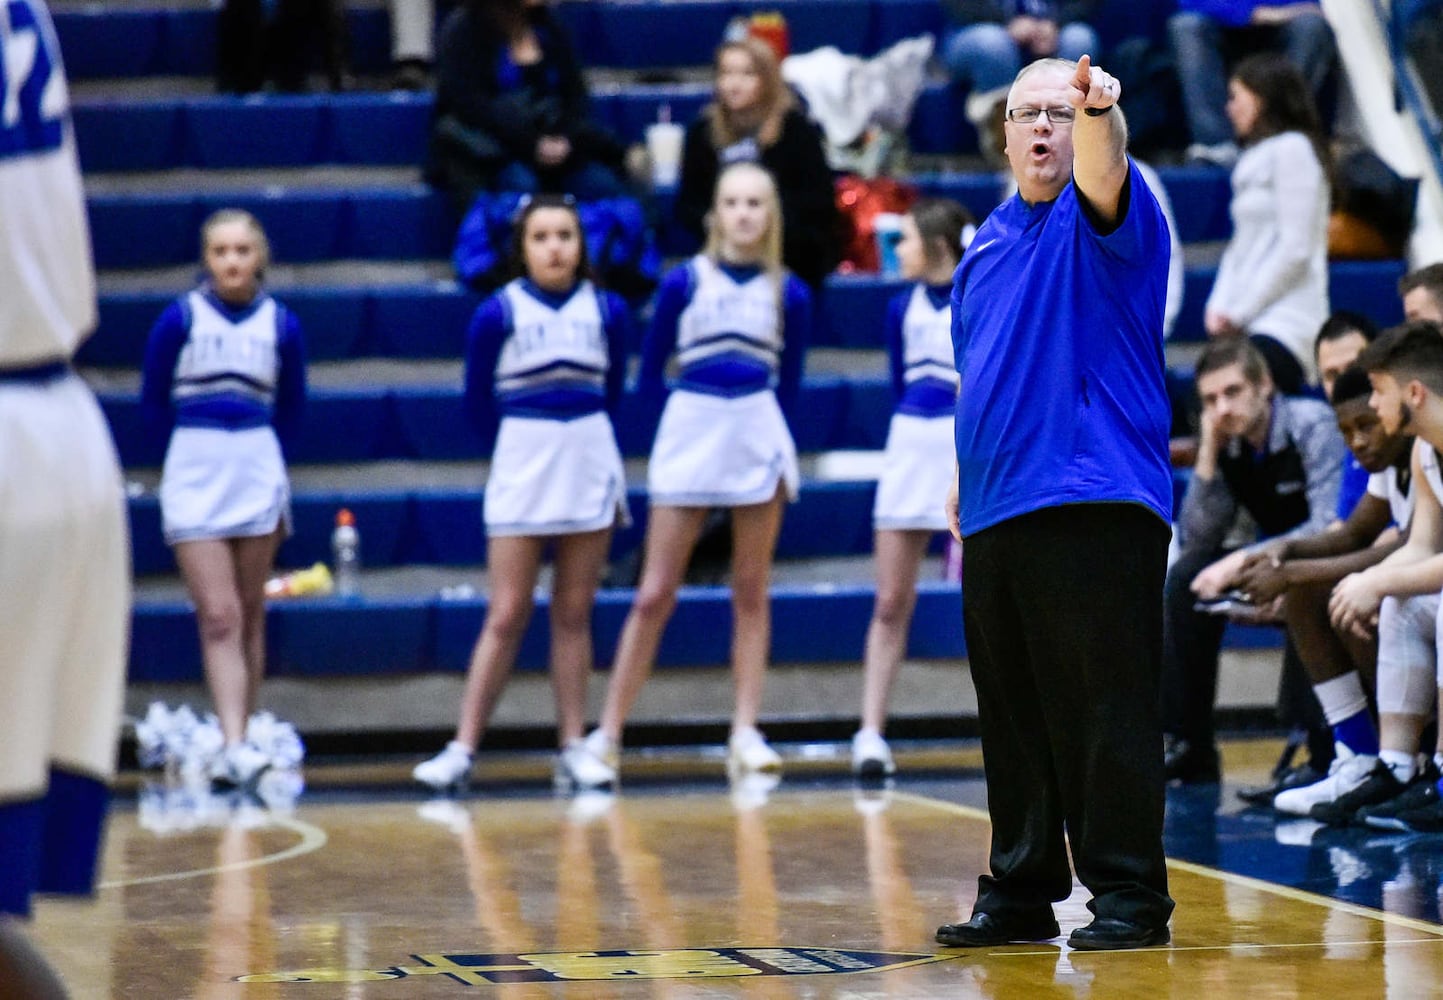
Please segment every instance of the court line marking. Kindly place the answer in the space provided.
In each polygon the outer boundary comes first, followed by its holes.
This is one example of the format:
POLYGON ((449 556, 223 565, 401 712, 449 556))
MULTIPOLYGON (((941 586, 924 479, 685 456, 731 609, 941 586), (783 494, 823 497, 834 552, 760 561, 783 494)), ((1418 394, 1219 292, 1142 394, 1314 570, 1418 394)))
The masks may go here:
MULTIPOLYGON (((1425 921, 1336 899, 1323 895, 1216 868, 1176 859, 1168 858, 1166 862, 1169 869, 1175 870, 1299 902, 1320 906, 1351 915, 1378 921, 1443 938, 1443 926, 1425 921)), ((991 818, 985 810, 933 798, 915 793, 893 791, 891 797, 989 823, 991 818)), ((1184 947, 1171 950, 1191 950, 1184 947)))
MULTIPOLYGON (((1184 952, 1239 951, 1365 947, 1374 948, 1381 946, 1391 948, 1396 945, 1426 944, 1431 945, 1443 944, 1443 938, 1432 937, 1424 939, 1390 939, 1380 940, 1259 943, 1238 942, 1220 945, 1171 945, 1106 952, 1113 955, 1184 952)), ((989 952, 988 956, 992 958, 1054 956, 1059 955, 1060 945, 1047 950, 1018 950, 989 952)), ((1103 953, 1069 949, 1068 956, 1075 960, 1077 956, 1103 953)))
POLYGON ((328 836, 325 831, 314 825, 292 817, 271 817, 269 826, 286 828, 300 836, 299 842, 284 850, 257 858, 204 868, 103 882, 97 886, 97 890, 107 890, 195 878, 277 864, 317 851, 328 843, 328 836))

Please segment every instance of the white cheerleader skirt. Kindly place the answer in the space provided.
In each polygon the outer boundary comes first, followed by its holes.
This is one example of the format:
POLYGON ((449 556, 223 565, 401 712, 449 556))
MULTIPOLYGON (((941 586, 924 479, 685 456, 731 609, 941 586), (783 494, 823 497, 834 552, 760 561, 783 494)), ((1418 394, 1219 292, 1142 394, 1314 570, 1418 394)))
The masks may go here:
POLYGON ((892 417, 884 453, 883 468, 878 482, 873 511, 874 528, 879 530, 949 531, 945 505, 955 471, 954 420, 952 416, 926 417, 897 413, 892 417))
POLYGON ((489 536, 534 536, 576 534, 629 524, 624 467, 610 419, 603 411, 568 421, 508 416, 500 424, 483 502, 485 525, 489 536))
POLYGON ((272 428, 266 426, 239 430, 192 427, 176 427, 167 450, 159 492, 164 537, 168 544, 200 540, 266 536, 283 526, 286 536, 291 532, 290 486, 280 446, 272 428))
POLYGON ((737 507, 769 502, 784 484, 789 501, 797 498, 801 480, 796 448, 773 391, 760 391, 734 399, 675 389, 666 402, 649 462, 648 485, 650 504, 658 506, 737 507))

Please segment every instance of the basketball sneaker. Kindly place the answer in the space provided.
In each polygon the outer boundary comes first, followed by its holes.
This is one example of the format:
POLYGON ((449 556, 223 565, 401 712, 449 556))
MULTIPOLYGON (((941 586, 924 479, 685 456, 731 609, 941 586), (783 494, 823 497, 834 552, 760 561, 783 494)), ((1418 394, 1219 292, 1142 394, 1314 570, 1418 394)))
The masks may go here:
POLYGON ((592 753, 586 741, 582 739, 574 739, 563 747, 557 759, 554 772, 554 784, 557 789, 565 791, 581 791, 610 789, 616 782, 616 769, 592 753))
POLYGON ((728 769, 743 772, 777 772, 781 770, 782 760, 779 754, 769 746, 762 734, 755 727, 747 726, 732 731, 728 743, 728 769))
POLYGON ((1397 794, 1402 785, 1378 756, 1357 754, 1339 742, 1336 746, 1337 753, 1327 777, 1310 785, 1288 789, 1278 793, 1272 802, 1277 811, 1292 815, 1306 816, 1329 823, 1346 823, 1360 806, 1382 801, 1397 794))
POLYGON ((417 765, 413 770, 414 780, 438 792, 454 788, 465 783, 471 771, 474 758, 472 752, 463 744, 457 741, 450 741, 442 751, 432 758, 417 765))
POLYGON ((250 788, 271 763, 269 755, 246 741, 227 745, 213 760, 210 766, 210 777, 213 784, 224 787, 250 788))
POLYGON ((1432 794, 1427 797, 1428 801, 1413 808, 1400 813, 1397 818, 1405 831, 1417 833, 1443 833, 1443 798, 1439 794, 1435 783, 1432 787, 1432 794))
POLYGON ((853 737, 851 747, 852 771, 858 778, 869 779, 885 778, 894 774, 896 769, 894 760, 888 744, 876 729, 860 729, 853 737))
POLYGON ((1360 808, 1356 815, 1357 821, 1371 828, 1378 829, 1404 831, 1408 829, 1400 818, 1402 814, 1425 808, 1439 800, 1437 785, 1440 775, 1436 766, 1430 759, 1399 794, 1389 800, 1360 808))
POLYGON ((604 730, 597 728, 587 735, 582 742, 590 755, 612 771, 614 779, 619 770, 619 763, 620 745, 609 737, 604 730))

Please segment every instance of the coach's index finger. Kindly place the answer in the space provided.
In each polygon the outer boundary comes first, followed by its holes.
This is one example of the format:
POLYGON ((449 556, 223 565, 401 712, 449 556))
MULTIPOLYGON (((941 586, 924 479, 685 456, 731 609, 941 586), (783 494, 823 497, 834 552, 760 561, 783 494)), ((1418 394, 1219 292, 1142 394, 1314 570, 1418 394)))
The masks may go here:
POLYGON ((1074 98, 1073 103, 1077 106, 1084 105, 1090 95, 1092 84, 1092 70, 1089 54, 1085 54, 1078 60, 1075 74, 1071 82, 1071 87, 1078 92, 1078 97, 1074 98))

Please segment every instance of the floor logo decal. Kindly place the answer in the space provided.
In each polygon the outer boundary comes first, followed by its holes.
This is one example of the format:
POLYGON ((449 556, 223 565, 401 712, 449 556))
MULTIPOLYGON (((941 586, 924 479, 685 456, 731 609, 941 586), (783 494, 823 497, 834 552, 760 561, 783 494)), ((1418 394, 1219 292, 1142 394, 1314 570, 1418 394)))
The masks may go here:
POLYGON ((424 954, 411 956, 419 963, 374 970, 314 969, 238 976, 236 981, 246 983, 357 983, 387 981, 420 976, 444 976, 466 985, 588 981, 723 978, 767 976, 849 974, 886 971, 953 959, 957 955, 859 951, 818 948, 720 948, 653 951, 609 951, 515 954, 424 954))

